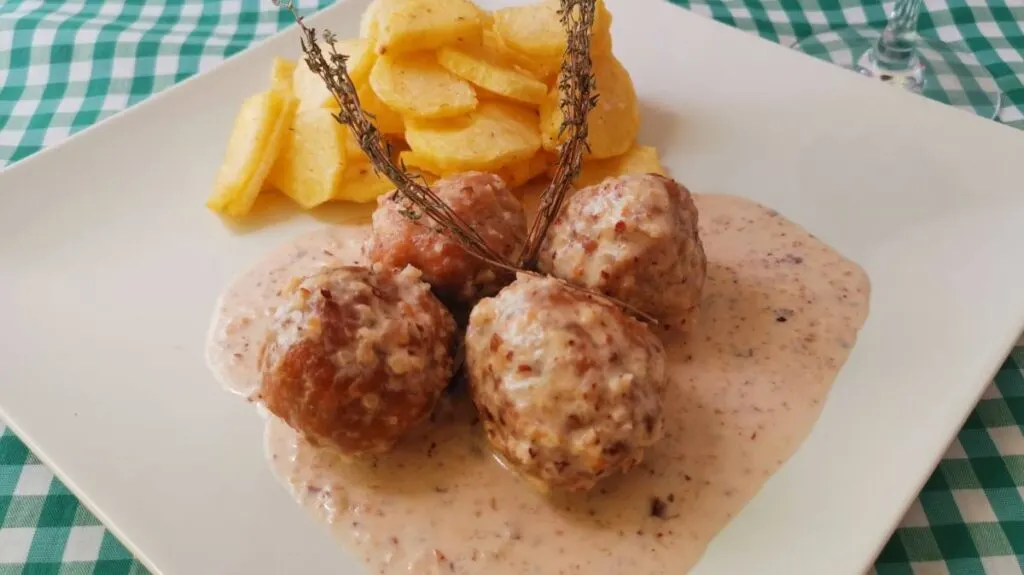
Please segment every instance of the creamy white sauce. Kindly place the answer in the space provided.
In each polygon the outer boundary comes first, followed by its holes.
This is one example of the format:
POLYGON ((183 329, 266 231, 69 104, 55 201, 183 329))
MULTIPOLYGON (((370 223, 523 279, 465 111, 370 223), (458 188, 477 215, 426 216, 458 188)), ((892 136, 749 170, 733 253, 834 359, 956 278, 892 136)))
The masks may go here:
MULTIPOLYGON (((708 543, 796 450, 817 419, 834 378, 847 357, 868 312, 869 282, 862 269, 773 211, 738 197, 695 195, 709 265, 699 322, 690 336, 663 332, 669 359, 669 386, 665 400, 667 435, 630 474, 607 481, 588 494, 541 496, 501 467, 488 452, 472 406, 458 390, 446 396, 432 418, 391 453, 360 463, 342 461, 327 451, 312 448, 275 417, 268 420, 265 445, 274 472, 300 503, 328 523, 347 549, 363 559, 371 573, 564 574, 652 574, 685 572, 699 559, 708 543)), ((247 396, 256 385, 255 358, 269 312, 279 301, 278 291, 292 276, 305 274, 321 265, 354 262, 367 227, 337 227, 298 239, 240 278, 224 295, 210 336, 210 364, 227 387, 247 396)))
POLYGON ((369 226, 337 226, 307 234, 272 252, 251 269, 235 279, 219 299, 207 339, 207 362, 216 377, 228 390, 248 398, 258 389, 256 368, 261 344, 276 310, 286 300, 281 291, 296 278, 308 276, 323 268, 359 263, 362 258, 362 241, 368 231, 369 226))

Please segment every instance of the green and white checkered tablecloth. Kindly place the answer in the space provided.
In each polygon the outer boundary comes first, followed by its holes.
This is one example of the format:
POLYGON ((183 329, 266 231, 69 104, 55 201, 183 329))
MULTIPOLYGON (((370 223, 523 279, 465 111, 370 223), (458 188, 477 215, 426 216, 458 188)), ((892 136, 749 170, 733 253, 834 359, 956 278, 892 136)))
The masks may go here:
MULTIPOLYGON (((292 23, 265 0, 0 0, 0 166, 15 162, 196 73, 292 23)), ((880 574, 1007 574, 1024 572, 1024 347, 1018 347, 1008 359, 877 561, 876 571, 880 574)), ((9 431, 0 427, 0 574, 146 573, 144 568, 9 431)), ((967 43, 997 80, 1006 97, 1000 120, 1024 128, 1024 0, 928 0, 919 26, 923 35, 967 43)), ((681 3, 695 12, 785 44, 809 34, 864 23, 882 27, 889 5, 870 0, 697 0, 681 3)), ((328 5, 332 0, 299 0, 303 13, 328 5)), ((952 102, 958 97, 956 84, 943 83, 952 102)))

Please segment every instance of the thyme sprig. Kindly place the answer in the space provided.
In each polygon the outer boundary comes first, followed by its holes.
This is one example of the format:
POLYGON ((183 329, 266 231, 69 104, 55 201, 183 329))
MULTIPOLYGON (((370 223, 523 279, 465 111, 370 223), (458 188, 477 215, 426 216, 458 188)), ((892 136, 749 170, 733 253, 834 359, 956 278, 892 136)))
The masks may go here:
POLYGON ((536 267, 538 255, 549 228, 560 212, 568 191, 580 172, 584 152, 590 150, 587 143, 588 131, 588 115, 597 103, 596 84, 592 71, 590 51, 591 35, 596 9, 594 0, 561 0, 560 19, 567 35, 567 45, 559 76, 560 108, 564 118, 559 131, 559 139, 566 134, 566 140, 561 144, 554 177, 542 194, 539 210, 531 226, 519 263, 521 267, 532 270, 536 267))
MULTIPOLYGON (((559 136, 567 133, 566 141, 560 146, 554 177, 542 194, 540 210, 532 223, 524 249, 518 261, 509 261, 490 247, 476 231, 435 194, 421 177, 409 173, 403 162, 395 163, 390 145, 377 128, 374 117, 363 109, 347 68, 347 56, 336 51, 336 35, 325 29, 322 36, 327 52, 318 43, 315 29, 306 25, 292 1, 272 0, 274 4, 288 10, 297 22, 304 59, 310 70, 321 78, 339 106, 334 119, 349 127, 376 172, 389 179, 397 188, 396 200, 405 202, 401 213, 411 219, 419 220, 425 214, 435 223, 438 231, 454 239, 469 255, 497 268, 533 276, 542 276, 535 270, 537 256, 549 227, 560 211, 567 193, 581 168, 583 154, 587 149, 587 117, 598 101, 590 56, 591 32, 595 18, 596 0, 561 0, 560 17, 567 34, 567 46, 558 84, 561 95, 560 108, 564 117, 559 136)), ((586 296, 620 308, 651 323, 658 323, 653 317, 618 299, 559 279, 563 285, 586 296)))

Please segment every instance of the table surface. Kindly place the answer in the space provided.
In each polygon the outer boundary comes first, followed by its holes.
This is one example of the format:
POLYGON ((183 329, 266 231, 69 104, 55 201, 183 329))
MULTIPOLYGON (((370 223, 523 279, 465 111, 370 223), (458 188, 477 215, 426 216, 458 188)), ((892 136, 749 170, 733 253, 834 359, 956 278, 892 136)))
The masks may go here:
MULTIPOLYGON (((11 0, 0 3, 0 167, 17 161, 211 66, 251 44, 291 24, 290 17, 259 0, 11 0)), ((879 557, 874 570, 880 574, 1024 574, 1024 346, 1020 345, 1009 356, 879 557)), ((10 431, 0 424, 0 574, 108 574, 147 573, 143 567, 10 431)), ((919 25, 921 35, 965 43, 994 76, 1006 96, 999 121, 1024 128, 1024 0, 927 0, 919 25)), ((696 12, 785 45, 813 33, 855 25, 883 26, 890 3, 837 0, 702 0, 676 2, 696 12)), ((331 0, 300 0, 296 3, 304 14, 330 4, 331 0)), ((956 83, 943 82, 949 101, 957 101, 956 83)))

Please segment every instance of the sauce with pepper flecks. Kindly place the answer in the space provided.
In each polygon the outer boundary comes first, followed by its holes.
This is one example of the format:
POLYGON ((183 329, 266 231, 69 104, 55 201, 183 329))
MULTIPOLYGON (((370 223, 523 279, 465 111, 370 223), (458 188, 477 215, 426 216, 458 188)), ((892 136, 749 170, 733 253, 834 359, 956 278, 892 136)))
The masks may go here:
MULTIPOLYGON (((669 385, 665 398, 666 436, 630 474, 606 481, 587 494, 542 496, 502 467, 490 455, 471 404, 459 390, 445 396, 432 418, 391 453, 361 462, 343 461, 328 451, 311 447, 279 420, 268 419, 265 446, 274 471, 298 501, 326 521, 349 550, 363 559, 370 573, 564 574, 681 573, 698 561, 708 543, 800 445, 816 421, 834 379, 851 350, 868 311, 869 282, 863 270, 779 214, 753 202, 729 196, 695 195, 709 268, 697 325, 689 336, 669 331, 661 332, 669 360, 669 385)), ((355 261, 367 227, 338 227, 306 236, 273 255, 238 280, 223 297, 210 337, 209 358, 221 381, 246 396, 256 385, 255 351, 266 327, 261 318, 280 301, 276 290, 320 265, 355 261), (321 253, 325 245, 335 246, 330 258, 321 253)))
POLYGON ((362 241, 369 228, 352 226, 331 228, 304 235, 271 253, 251 269, 234 280, 220 298, 208 336, 206 349, 207 363, 217 379, 230 391, 249 398, 257 391, 259 381, 257 375, 259 351, 276 309, 286 301, 285 289, 296 278, 310 276, 325 268, 358 263, 361 259, 362 241))

